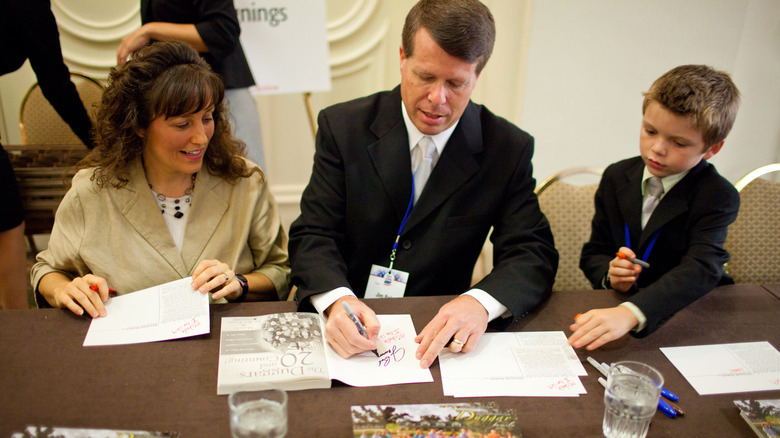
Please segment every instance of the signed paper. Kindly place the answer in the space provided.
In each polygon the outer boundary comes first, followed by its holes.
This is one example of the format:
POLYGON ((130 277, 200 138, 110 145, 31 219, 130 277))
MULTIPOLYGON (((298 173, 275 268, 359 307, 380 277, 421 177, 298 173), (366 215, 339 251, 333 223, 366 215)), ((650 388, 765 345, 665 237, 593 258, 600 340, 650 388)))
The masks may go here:
POLYGON ((93 319, 84 341, 83 346, 115 345, 153 342, 194 336, 209 333, 209 297, 191 288, 192 279, 188 277, 178 280, 109 299, 105 304, 107 316, 93 319))
POLYGON ((433 378, 429 369, 420 367, 419 362, 415 357, 415 352, 418 346, 414 341, 416 333, 410 314, 403 315, 377 315, 381 325, 379 340, 385 345, 386 351, 378 351, 379 357, 370 352, 365 352, 347 359, 343 359, 328 345, 325 350, 331 377, 353 386, 364 387, 408 383, 433 382, 433 378))
POLYGON ((756 342, 721 344, 681 347, 666 347, 660 349, 696 390, 701 395, 771 390, 780 390, 780 353, 768 342, 756 342))
POLYGON ((446 350, 439 355, 443 390, 443 394, 458 397, 505 396, 542 396, 575 397, 586 392, 578 376, 587 374, 573 349, 568 344, 564 332, 524 332, 520 333, 484 333, 476 349, 467 354, 453 354, 446 350))

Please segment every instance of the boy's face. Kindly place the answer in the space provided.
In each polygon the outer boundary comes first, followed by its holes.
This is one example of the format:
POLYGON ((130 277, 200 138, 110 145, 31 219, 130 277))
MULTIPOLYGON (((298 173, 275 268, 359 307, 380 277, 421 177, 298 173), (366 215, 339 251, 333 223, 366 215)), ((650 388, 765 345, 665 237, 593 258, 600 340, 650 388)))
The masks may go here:
POLYGON ((655 101, 651 101, 647 107, 643 118, 640 133, 640 151, 642 158, 651 174, 659 177, 663 177, 680 173, 690 169, 697 165, 702 159, 707 160, 716 154, 723 145, 722 141, 705 151, 705 144, 700 131, 694 127, 691 121, 684 117, 673 113, 655 101))

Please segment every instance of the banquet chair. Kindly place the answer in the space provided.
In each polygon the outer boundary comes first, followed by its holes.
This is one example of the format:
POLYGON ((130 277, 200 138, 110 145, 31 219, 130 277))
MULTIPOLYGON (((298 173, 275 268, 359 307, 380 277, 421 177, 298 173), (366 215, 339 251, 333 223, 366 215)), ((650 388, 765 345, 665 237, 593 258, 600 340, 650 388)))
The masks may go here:
POLYGON ((38 249, 33 238, 33 235, 50 234, 54 223, 55 213, 68 188, 69 183, 76 171, 75 164, 87 155, 88 149, 82 145, 6 145, 5 148, 9 155, 16 176, 25 217, 25 235, 30 249, 34 255, 38 253, 38 249))
MULTIPOLYGON (((28 91, 22 100, 19 125, 23 144, 83 144, 79 138, 74 134, 70 127, 59 115, 54 108, 44 96, 39 84, 35 83, 28 91)), ((100 101, 103 91, 103 85, 96 80, 80 73, 71 72, 71 80, 75 85, 80 98, 93 122, 95 118, 97 105, 100 101)))
POLYGON ((594 197, 603 168, 583 166, 566 169, 554 174, 541 183, 535 190, 542 211, 549 221, 559 255, 558 269, 552 291, 592 289, 592 285, 579 268, 579 263, 582 246, 590 237, 592 219, 594 214, 594 197), (583 183, 596 179, 596 183, 585 184, 583 183), (564 178, 573 183, 564 182, 564 178))
POLYGON ((761 167, 749 173, 739 180, 735 185, 740 195, 740 206, 737 219, 729 227, 724 247, 732 257, 726 265, 726 270, 737 283, 774 284, 780 283, 780 210, 780 162, 761 167))

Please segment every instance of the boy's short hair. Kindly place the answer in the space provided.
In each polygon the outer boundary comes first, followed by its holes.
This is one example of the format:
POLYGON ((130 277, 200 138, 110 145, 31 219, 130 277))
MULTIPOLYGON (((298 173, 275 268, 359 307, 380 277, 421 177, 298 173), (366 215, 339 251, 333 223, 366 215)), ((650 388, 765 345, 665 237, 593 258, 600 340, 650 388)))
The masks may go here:
POLYGON ((725 139, 733 125, 740 102, 740 94, 729 74, 704 65, 682 65, 674 68, 658 78, 644 95, 644 100, 642 110, 643 114, 651 101, 655 101, 673 113, 688 118, 701 133, 707 149, 725 139))

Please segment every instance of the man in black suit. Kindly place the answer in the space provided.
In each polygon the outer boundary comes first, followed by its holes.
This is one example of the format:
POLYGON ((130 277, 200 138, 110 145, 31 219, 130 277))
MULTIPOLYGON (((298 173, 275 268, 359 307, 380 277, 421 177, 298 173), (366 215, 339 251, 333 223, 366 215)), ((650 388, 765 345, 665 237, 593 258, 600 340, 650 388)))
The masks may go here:
POLYGON ((533 137, 469 99, 492 50, 496 28, 490 11, 477 0, 421 0, 406 17, 400 54, 401 84, 395 89, 327 108, 320 113, 313 172, 301 202, 301 215, 289 230, 293 282, 298 288, 297 297, 301 311, 313 307, 328 317, 326 339, 343 358, 375 348, 380 325, 373 311, 356 297, 377 296, 372 273, 408 272, 404 296, 462 294, 443 306, 415 340, 421 344, 415 356, 428 368, 446 343, 453 352, 473 351, 491 319, 505 325, 523 316, 549 295, 557 267, 558 257, 547 220, 541 212, 533 191, 535 184, 532 174, 533 137), (491 226, 495 269, 481 281, 469 289, 473 268, 491 226), (341 305, 346 301, 366 327, 367 337, 361 336, 341 305))

